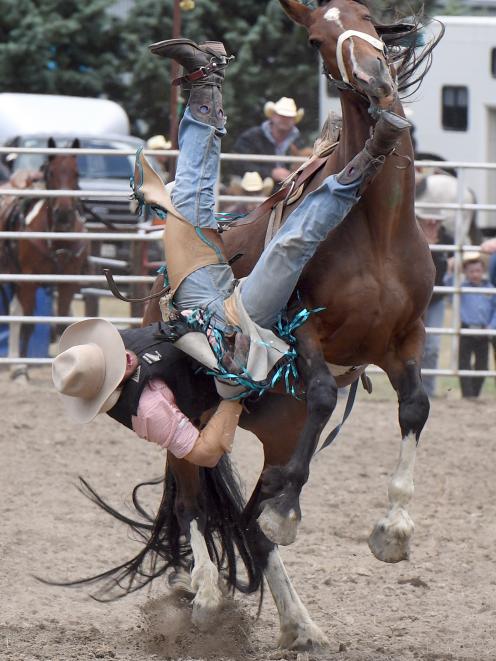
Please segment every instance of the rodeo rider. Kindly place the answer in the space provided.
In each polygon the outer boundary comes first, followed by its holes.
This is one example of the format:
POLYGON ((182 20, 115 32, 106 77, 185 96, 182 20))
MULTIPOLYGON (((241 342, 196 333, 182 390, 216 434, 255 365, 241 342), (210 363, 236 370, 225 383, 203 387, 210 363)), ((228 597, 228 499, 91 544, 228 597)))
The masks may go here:
MULTIPOLYGON (((178 159, 175 183, 171 195, 141 153, 137 154, 135 192, 142 201, 167 211, 168 217, 164 241, 167 267, 175 308, 183 314, 201 311, 210 321, 207 334, 187 333, 177 341, 178 346, 188 336, 200 336, 208 348, 217 341, 232 348, 224 354, 224 364, 238 365, 238 374, 250 374, 254 381, 264 379, 288 347, 269 330, 289 300, 304 267, 328 232, 341 223, 393 149, 402 131, 410 129, 407 119, 382 111, 373 136, 340 174, 330 176, 298 206, 266 248, 248 277, 236 284, 231 268, 223 256, 214 213, 214 191, 219 163, 221 139, 226 133, 221 91, 225 72, 230 60, 221 42, 207 42, 199 45, 187 39, 174 39, 150 45, 153 54, 174 60, 184 68, 182 84, 190 89, 189 102, 180 125, 178 159)), ((216 379, 216 388, 223 399, 202 432, 188 419, 175 372, 177 349, 171 342, 171 325, 163 323, 142 328, 119 331, 103 319, 91 319, 76 323, 67 328, 60 341, 60 353, 53 361, 53 381, 69 415, 79 422, 90 422, 100 413, 106 413, 144 438, 195 464, 212 467, 232 445, 242 406, 239 400, 245 388, 235 382, 216 379)), ((206 349, 203 344, 201 349, 181 346, 195 357, 206 349)), ((201 388, 201 377, 190 373, 196 388, 201 388)))

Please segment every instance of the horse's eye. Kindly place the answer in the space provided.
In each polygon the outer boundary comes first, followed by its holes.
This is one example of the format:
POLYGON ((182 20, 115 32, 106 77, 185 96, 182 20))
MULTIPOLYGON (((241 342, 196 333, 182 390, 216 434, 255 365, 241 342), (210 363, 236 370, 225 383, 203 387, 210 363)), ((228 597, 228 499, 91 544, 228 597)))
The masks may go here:
POLYGON ((365 15, 363 18, 363 20, 370 22, 373 22, 372 16, 368 15, 365 15))
POLYGON ((322 42, 318 40, 314 39, 310 39, 309 42, 310 46, 315 49, 318 50, 319 50, 322 44, 322 42))

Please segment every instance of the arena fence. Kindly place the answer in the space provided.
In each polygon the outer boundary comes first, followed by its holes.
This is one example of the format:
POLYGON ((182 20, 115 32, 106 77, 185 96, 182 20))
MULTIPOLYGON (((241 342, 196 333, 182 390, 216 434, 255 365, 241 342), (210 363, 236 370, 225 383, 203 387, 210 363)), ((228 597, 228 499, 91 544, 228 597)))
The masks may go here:
MULTIPOLYGON (((460 298, 462 293, 480 293, 484 295, 496 295, 496 288, 462 288, 462 256, 465 251, 479 251, 480 246, 463 244, 462 225, 464 211, 469 210, 488 212, 496 215, 496 204, 463 203, 465 173, 469 168, 486 171, 496 170, 496 163, 486 163, 422 161, 414 164, 423 168, 449 168, 457 171, 458 189, 458 199, 456 203, 434 204, 418 204, 419 209, 447 209, 455 211, 455 240, 453 245, 431 245, 433 251, 448 251, 453 253, 455 259, 454 280, 453 287, 435 287, 434 292, 452 294, 452 324, 441 328, 427 328, 426 333, 451 336, 450 368, 446 369, 424 369, 422 373, 440 376, 496 376, 496 370, 475 371, 458 369, 458 349, 461 335, 486 335, 493 339, 496 354, 496 330, 460 328, 460 298)), ((71 241, 75 240, 144 243, 158 241, 157 232, 160 228, 137 220, 134 231, 69 233, 50 232, 0 232, 0 243, 5 240, 53 239, 71 241)), ((83 291, 95 297, 111 295, 106 289, 98 287, 107 283, 104 275, 44 275, 0 274, 0 284, 28 281, 55 285, 62 282, 80 282, 83 291), (93 289, 87 285, 97 285, 93 289)), ((127 199, 131 196, 117 191, 65 190, 26 190, 3 188, 0 192, 0 196, 13 196, 29 198, 45 198, 67 196, 79 198, 104 199, 116 198, 127 199)), ((10 148, 0 147, 0 155, 8 153, 97 155, 128 156, 135 153, 131 150, 54 148, 10 148)), ((0 324, 68 324, 87 318, 87 316, 79 317, 0 315, 0 324)), ((238 154, 221 154, 222 162, 243 161, 271 162, 278 161, 281 157, 238 154)), ((135 275, 115 275, 116 285, 151 285, 155 278, 151 276, 135 275)), ((0 364, 25 364, 30 365, 51 364, 52 358, 0 357, 0 364)), ((263 201, 263 197, 218 194, 218 204, 263 201)), ((120 326, 139 325, 142 319, 137 316, 107 316, 108 321, 120 326)), ((125 262, 93 256, 89 259, 97 266, 129 266, 125 262)), ((177 150, 149 151, 145 150, 145 154, 177 157, 177 150)), ((287 156, 283 160, 297 164, 304 162, 304 158, 287 156)), ((371 368, 369 372, 380 372, 379 368, 371 368)))

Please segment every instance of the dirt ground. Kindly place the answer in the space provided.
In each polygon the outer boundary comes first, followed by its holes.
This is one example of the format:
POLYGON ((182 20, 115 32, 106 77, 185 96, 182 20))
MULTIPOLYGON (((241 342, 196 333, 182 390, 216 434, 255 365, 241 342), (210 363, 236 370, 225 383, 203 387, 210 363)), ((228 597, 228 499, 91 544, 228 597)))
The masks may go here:
MULTIPOLYGON (((219 624, 209 633, 196 632, 190 624, 190 605, 173 600, 164 581, 156 581, 152 589, 106 605, 89 598, 90 589, 59 588, 39 583, 33 575, 61 580, 89 576, 132 556, 140 547, 123 525, 110 518, 77 492, 77 477, 82 474, 109 502, 126 510, 133 485, 162 473, 164 455, 106 418, 86 427, 77 427, 66 419, 51 389, 46 368, 33 371, 33 381, 28 389, 9 384, 5 373, 0 373, 0 394, 2 405, 0 480, 1 487, 0 578, 0 658, 10 661, 116 659, 121 661, 180 660, 264 661, 272 659, 396 660, 496 660, 496 572, 494 561, 496 543, 495 402, 487 395, 479 402, 464 402, 455 397, 435 399, 417 458, 416 489, 412 511, 416 526, 411 561, 394 565, 382 564, 371 556, 365 541, 374 522, 385 512, 387 483, 399 451, 396 403, 380 394, 361 396, 335 445, 317 457, 302 500, 303 520, 296 544, 280 551, 296 588, 312 616, 330 639, 330 648, 318 655, 277 651, 278 615, 268 593, 258 620, 256 598, 239 595, 227 603, 219 624)), ((260 451, 254 438, 242 432, 236 443, 235 457, 250 486, 260 466, 260 451)))

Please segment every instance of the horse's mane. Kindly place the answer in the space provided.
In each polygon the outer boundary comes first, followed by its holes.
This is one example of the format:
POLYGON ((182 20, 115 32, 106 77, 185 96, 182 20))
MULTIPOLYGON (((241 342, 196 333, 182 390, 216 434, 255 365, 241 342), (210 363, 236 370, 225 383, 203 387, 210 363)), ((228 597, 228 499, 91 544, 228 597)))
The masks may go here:
MULTIPOLYGON (((426 17, 421 12, 412 16, 405 17, 387 25, 374 20, 374 26, 386 46, 390 60, 396 68, 398 89, 402 99, 408 98, 417 91, 430 68, 432 63, 432 52, 444 35, 445 27, 440 21, 426 17), (424 40, 424 30, 427 23, 435 21, 439 26, 439 32, 427 44, 424 40)), ((369 3, 365 0, 353 0, 359 4, 369 8, 369 3)), ((319 6, 328 4, 329 0, 316 0, 319 6)))
POLYGON ((444 35, 445 29, 444 25, 436 19, 429 19, 430 22, 436 22, 439 26, 439 31, 429 42, 425 43, 424 38, 424 31, 426 23, 426 17, 419 15, 412 17, 408 32, 395 32, 394 27, 399 24, 393 24, 386 26, 376 26, 386 45, 390 59, 396 67, 398 86, 398 91, 403 99, 408 98, 417 91, 432 64, 432 52, 444 35), (388 29, 393 30, 388 34, 388 29))

